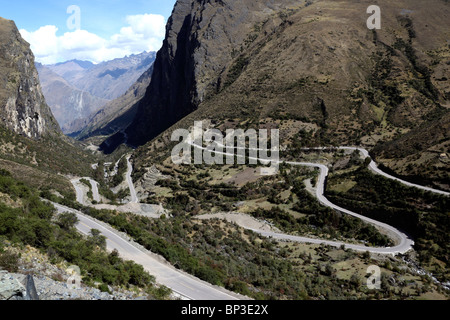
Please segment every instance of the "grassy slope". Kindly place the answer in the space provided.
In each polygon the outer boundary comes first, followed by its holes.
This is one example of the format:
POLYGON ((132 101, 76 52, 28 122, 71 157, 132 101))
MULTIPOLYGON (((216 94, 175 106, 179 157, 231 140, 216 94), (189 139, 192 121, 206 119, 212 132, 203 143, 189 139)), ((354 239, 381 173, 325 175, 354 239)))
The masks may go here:
POLYGON ((73 188, 65 175, 72 175, 85 176, 91 174, 90 165, 96 162, 96 158, 91 154, 84 151, 79 143, 62 136, 47 136, 38 141, 32 140, 15 134, 7 129, 0 127, 0 166, 10 171, 14 177, 26 182, 31 186, 38 189, 49 187, 60 192, 65 192, 74 193, 73 188))
POLYGON ((344 207, 372 218, 392 225, 404 231, 415 239, 415 248, 423 265, 439 279, 444 282, 448 281, 449 277, 448 255, 450 250, 448 232, 450 225, 448 210, 448 197, 425 192, 414 188, 408 188, 399 183, 371 173, 366 169, 359 169, 341 173, 337 172, 332 175, 328 182, 327 197, 335 203, 344 207), (334 191, 336 185, 352 183, 352 187, 345 191, 334 191))
MULTIPOLYGON (((281 129, 282 144, 290 144, 297 133, 316 127, 309 136, 303 140, 303 145, 363 145, 369 148, 377 146, 378 161, 383 162, 388 157, 394 160, 384 162, 403 175, 413 175, 420 171, 429 178, 425 182, 433 180, 441 183, 440 187, 446 188, 442 178, 446 173, 446 166, 438 165, 440 153, 448 151, 448 146, 442 143, 443 138, 446 142, 449 138, 441 135, 430 139, 422 133, 432 131, 440 119, 448 117, 447 101, 450 82, 445 76, 448 71, 450 53, 446 33, 450 27, 448 18, 450 7, 446 1, 434 0, 425 6, 422 1, 383 1, 379 4, 383 9, 383 28, 374 32, 367 29, 365 12, 370 2, 336 1, 315 1, 309 6, 280 11, 262 23, 255 25, 244 43, 237 47, 217 82, 217 90, 209 93, 197 110, 160 135, 168 146, 159 145, 161 150, 170 149, 169 138, 173 128, 190 128, 195 120, 210 119, 218 123, 220 129, 239 127, 245 128, 276 127, 281 129), (392 151, 405 149, 416 158, 424 157, 419 161, 402 161, 403 153, 392 151), (405 143, 409 132, 417 142, 415 150, 405 143), (427 170, 413 170, 409 163, 423 165, 427 170), (288 130, 282 125, 295 120, 294 130, 288 130), (409 16, 405 14, 404 8, 410 10, 409 16), (399 141, 386 145, 382 143, 390 141, 399 141), (433 15, 433 23, 428 20, 433 15)), ((160 140, 143 148, 137 160, 142 165, 153 146, 160 144, 160 140)))
POLYGON ((98 235, 93 234, 86 238, 78 233, 74 227, 76 218, 70 214, 65 214, 55 217, 55 209, 50 205, 41 201, 37 193, 22 182, 17 181, 6 170, 0 170, 0 193, 4 196, 0 201, 0 267, 14 267, 8 260, 3 248, 4 239, 19 245, 29 245, 38 249, 43 253, 48 255, 54 263, 65 260, 69 263, 79 266, 82 272, 83 282, 92 286, 97 286, 103 290, 108 290, 106 285, 129 287, 138 287, 145 290, 152 297, 165 298, 169 291, 155 287, 154 282, 154 277, 150 276, 142 267, 131 261, 124 261, 115 253, 107 253, 105 239, 98 235), (10 205, 19 201, 21 205, 10 205))

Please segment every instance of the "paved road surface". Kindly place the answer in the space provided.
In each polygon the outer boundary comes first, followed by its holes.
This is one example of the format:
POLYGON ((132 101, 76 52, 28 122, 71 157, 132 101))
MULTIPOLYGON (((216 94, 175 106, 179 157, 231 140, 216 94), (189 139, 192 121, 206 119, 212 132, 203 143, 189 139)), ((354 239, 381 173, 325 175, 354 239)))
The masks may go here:
POLYGON ((117 249, 123 259, 127 260, 131 260, 141 265, 151 274, 156 277, 156 282, 170 288, 185 299, 196 300, 229 300, 248 299, 247 297, 241 296, 210 284, 176 269, 160 257, 145 250, 137 248, 138 246, 123 238, 117 233, 106 227, 102 224, 76 210, 54 203, 52 203, 59 212, 72 212, 76 214, 79 220, 77 228, 83 234, 88 235, 91 229, 97 229, 107 238, 107 249, 110 251, 117 249))
POLYGON ((81 203, 79 204, 87 205, 86 198, 85 200, 85 195, 86 193, 84 189, 85 189, 89 188, 79 181, 83 179, 89 181, 92 187, 93 200, 100 202, 101 200, 100 195, 98 189, 98 183, 94 180, 88 177, 83 177, 85 178, 80 178, 72 179, 71 182, 74 187, 76 191, 76 196, 77 202, 81 203))
POLYGON ((363 156, 365 158, 370 157, 371 161, 369 165, 369 169, 375 173, 381 175, 385 177, 399 182, 410 187, 418 188, 427 191, 448 196, 450 196, 450 193, 444 191, 431 188, 409 182, 393 176, 386 173, 380 169, 379 169, 377 164, 370 156, 368 151, 362 148, 356 147, 331 147, 327 148, 323 147, 321 148, 307 148, 313 150, 324 150, 328 149, 333 150, 338 150, 359 151, 363 156))
POLYGON ((71 182, 75 189, 76 193, 76 201, 81 204, 85 205, 84 194, 85 194, 80 182, 81 178, 77 179, 72 179, 71 182))
POLYGON ((130 161, 131 156, 130 154, 127 158, 127 163, 128 169, 126 175, 126 180, 130 190, 131 198, 131 203, 137 203, 139 202, 133 182, 131 177, 133 169, 132 165, 130 161))
POLYGON ((100 195, 98 189, 98 183, 94 180, 90 178, 87 178, 90 183, 91 183, 93 195, 93 200, 97 202, 100 202, 101 200, 100 195))
MULTIPOLYGON (((412 249, 414 241, 407 236, 407 235, 393 227, 384 223, 371 219, 340 207, 330 202, 324 195, 324 189, 329 170, 325 165, 315 163, 299 162, 277 161, 278 164, 285 163, 297 166, 303 166, 317 168, 320 170, 319 180, 318 181, 316 191, 316 196, 323 205, 339 211, 343 213, 348 214, 363 220, 381 229, 391 237, 397 244, 393 247, 379 248, 362 246, 332 241, 314 239, 302 237, 298 237, 277 233, 253 229, 251 230, 267 237, 288 240, 305 243, 323 243, 338 247, 344 245, 348 248, 360 251, 367 251, 377 253, 396 255, 400 253, 404 253, 412 249)), ((186 142, 195 147, 206 151, 206 148, 197 145, 192 141, 188 139, 186 142)), ((219 154, 228 155, 232 155, 232 154, 221 152, 216 152, 219 154)), ((259 158, 248 157, 251 159, 260 161, 259 158)))

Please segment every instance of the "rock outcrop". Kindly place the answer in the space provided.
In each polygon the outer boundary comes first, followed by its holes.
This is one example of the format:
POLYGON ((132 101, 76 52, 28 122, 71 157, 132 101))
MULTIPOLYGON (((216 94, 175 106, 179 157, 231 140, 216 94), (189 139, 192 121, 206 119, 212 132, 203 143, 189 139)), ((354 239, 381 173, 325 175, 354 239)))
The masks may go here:
POLYGON ((67 282, 54 280, 46 276, 40 275, 34 276, 15 273, 9 273, 4 271, 0 271, 0 300, 77 300, 144 300, 148 299, 146 295, 124 290, 116 291, 112 290, 111 294, 98 289, 89 287, 83 285, 79 287, 69 286, 67 282))
POLYGON ((421 0, 377 1, 382 10, 382 28, 374 31, 367 27, 369 1, 349 1, 315 0, 301 1, 279 0, 266 1, 254 0, 233 1, 229 0, 178 0, 167 26, 166 37, 156 59, 151 82, 145 96, 141 101, 135 119, 125 132, 113 136, 102 145, 103 150, 112 151, 118 144, 126 142, 131 146, 140 146, 166 132, 160 141, 167 141, 168 129, 177 127, 188 129, 194 121, 211 119, 225 127, 238 124, 258 128, 263 122, 276 126, 277 121, 297 121, 299 127, 294 131, 281 133, 281 143, 288 145, 297 139, 295 134, 308 132, 311 126, 318 126, 305 143, 311 145, 362 145, 370 149, 375 147, 378 156, 396 160, 388 165, 401 175, 429 177, 444 183, 446 168, 440 163, 439 154, 446 151, 448 140, 445 130, 449 113, 450 97, 449 61, 450 51, 448 40, 450 5, 448 1, 430 0, 426 5, 421 0), (415 163, 409 167, 403 156, 407 156, 415 163))
POLYGON ((10 300, 20 296, 21 297, 23 296, 23 292, 27 291, 26 290, 23 284, 19 281, 15 277, 8 273, 3 271, 0 271, 0 300, 10 300))
POLYGON ((35 67, 35 59, 29 45, 21 36, 14 22, 6 19, 0 18, 0 123, 10 129, 17 133, 33 139, 38 139, 45 135, 57 135, 61 134, 61 129, 52 114, 50 109, 47 105, 40 85, 38 73, 35 67))
POLYGON ((144 300, 148 299, 148 295, 142 290, 127 290, 123 288, 108 287, 109 293, 103 292, 97 288, 84 285, 82 282, 80 285, 70 285, 69 279, 73 274, 68 263, 63 262, 56 265, 51 263, 49 258, 38 250, 31 247, 27 246, 23 248, 17 247, 8 247, 8 251, 20 254, 17 270, 11 271, 3 270, 0 266, 0 304, 2 300, 133 300, 135 299, 144 300))
MULTIPOLYGON (((199 104, 212 92, 217 91, 219 76, 232 59, 233 54, 245 41, 254 25, 280 10, 295 5, 299 1, 289 0, 278 1, 274 0, 269 1, 263 0, 241 1, 203 0, 199 1, 185 0, 178 0, 166 28, 166 36, 162 49, 158 52, 150 85, 145 96, 140 102, 138 115, 126 131, 127 141, 130 145, 140 145, 153 138, 185 116, 196 110, 199 104)), ((116 142, 121 140, 116 138, 116 142)))
POLYGON ((26 287, 26 294, 24 300, 39 300, 39 298, 35 284, 34 279, 32 275, 27 275, 26 280, 25 289, 26 287))

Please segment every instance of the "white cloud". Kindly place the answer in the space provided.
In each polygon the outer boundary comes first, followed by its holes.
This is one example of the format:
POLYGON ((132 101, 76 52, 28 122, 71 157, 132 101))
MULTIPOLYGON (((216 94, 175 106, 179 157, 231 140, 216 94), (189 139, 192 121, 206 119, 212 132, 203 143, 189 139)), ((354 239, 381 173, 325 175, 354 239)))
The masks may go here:
POLYGON ((38 62, 45 64, 51 64, 72 59, 89 60, 98 63, 102 61, 123 57, 127 55, 140 53, 144 51, 157 51, 160 47, 165 34, 165 19, 163 16, 150 14, 127 16, 126 19, 128 26, 121 28, 120 32, 110 37, 110 39, 104 39, 95 34, 85 30, 77 30, 72 32, 68 32, 60 36, 57 35, 58 28, 52 25, 44 26, 33 32, 22 29, 20 31, 24 39, 29 42, 38 62))
POLYGON ((128 16, 126 19, 132 30, 137 33, 142 34, 150 38, 163 38, 165 35, 165 20, 163 16, 159 15, 147 14, 142 15, 128 16))
POLYGON ((54 51, 58 48, 58 39, 56 35, 58 28, 54 26, 49 25, 40 28, 40 29, 34 32, 29 32, 25 30, 21 30, 22 37, 29 42, 32 46, 34 52, 39 52, 39 54, 43 56, 47 56, 51 55, 55 53, 54 51))

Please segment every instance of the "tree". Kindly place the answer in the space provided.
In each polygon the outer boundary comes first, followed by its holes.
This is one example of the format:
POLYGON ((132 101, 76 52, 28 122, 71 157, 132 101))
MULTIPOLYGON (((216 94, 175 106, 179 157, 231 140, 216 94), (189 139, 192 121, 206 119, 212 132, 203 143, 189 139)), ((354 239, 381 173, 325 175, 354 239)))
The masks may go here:
POLYGON ((96 229, 91 229, 90 233, 92 234, 88 237, 88 241, 95 246, 97 246, 101 248, 102 249, 106 249, 106 237, 102 235, 100 231, 96 229))
POLYGON ((108 258, 111 265, 115 265, 120 263, 121 261, 121 259, 119 253, 117 249, 115 249, 109 254, 108 258))
POLYGON ((325 266, 324 271, 323 269, 323 274, 327 276, 331 276, 334 275, 336 270, 333 268, 331 264, 327 263, 325 266))
POLYGON ((361 284, 361 280, 359 276, 356 273, 351 276, 350 281, 351 285, 356 289, 358 289, 359 288, 361 284))
POLYGON ((370 252, 369 251, 365 251, 362 255, 363 259, 367 260, 371 258, 370 252))
POLYGON ((76 214, 70 212, 67 212, 63 213, 58 216, 57 223, 60 227, 66 230, 69 230, 75 227, 75 226, 79 221, 79 220, 76 215, 76 214))

